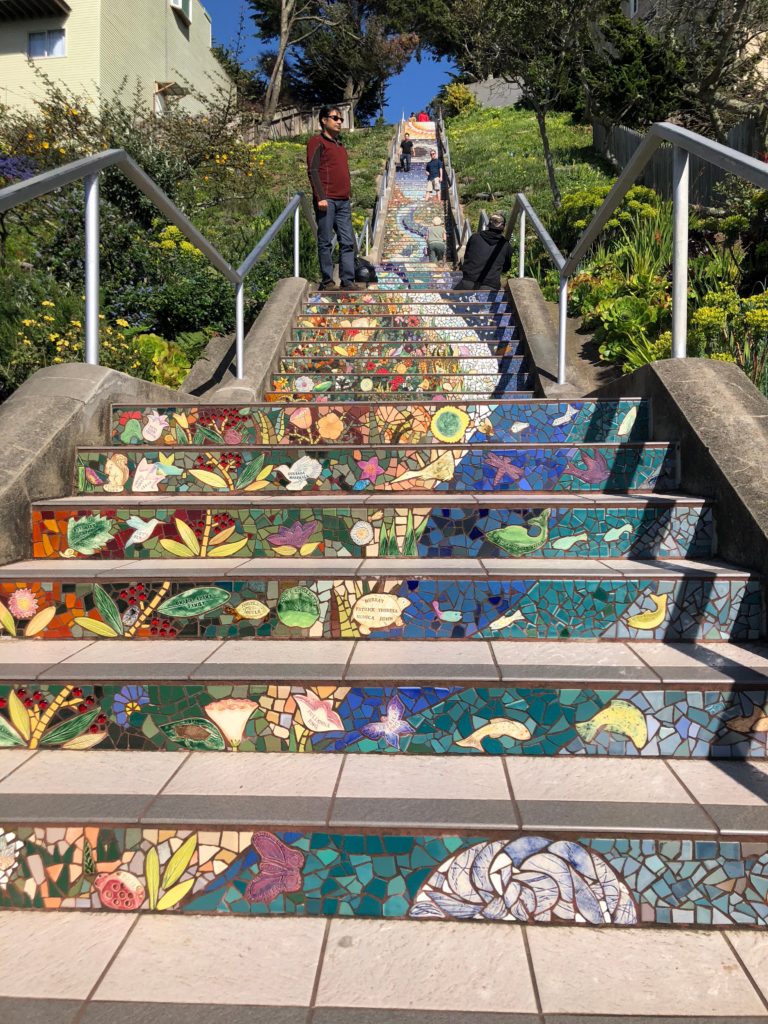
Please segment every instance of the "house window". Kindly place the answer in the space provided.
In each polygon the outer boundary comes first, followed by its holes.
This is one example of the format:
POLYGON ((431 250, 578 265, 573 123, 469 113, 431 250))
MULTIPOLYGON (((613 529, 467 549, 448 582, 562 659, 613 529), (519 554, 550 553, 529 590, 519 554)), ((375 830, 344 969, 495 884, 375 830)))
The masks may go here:
POLYGON ((192 0, 170 0, 170 5, 188 25, 191 23, 192 5, 192 0))
POLYGON ((65 29, 55 29, 46 31, 29 33, 28 38, 28 58, 35 59, 54 57, 66 57, 66 40, 65 29))

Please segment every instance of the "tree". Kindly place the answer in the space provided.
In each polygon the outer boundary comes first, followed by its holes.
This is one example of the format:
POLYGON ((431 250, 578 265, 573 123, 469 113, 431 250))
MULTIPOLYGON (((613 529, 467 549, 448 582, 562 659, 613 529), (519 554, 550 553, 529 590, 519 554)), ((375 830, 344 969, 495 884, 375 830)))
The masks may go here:
POLYGON ((768 83, 768 0, 659 0, 650 29, 669 45, 678 49, 685 63, 684 97, 679 110, 680 118, 693 128, 704 132, 725 143, 729 125, 749 115, 756 115, 766 120, 768 83))
POLYGON ((337 12, 333 10, 334 5, 323 0, 249 0, 252 18, 257 28, 259 38, 263 40, 278 40, 273 67, 265 93, 262 116, 258 134, 261 142, 267 137, 280 97, 287 58, 290 50, 306 45, 313 34, 336 23, 337 12))
POLYGON ((365 116, 371 116, 376 110, 386 81, 405 67, 418 45, 418 36, 412 32, 391 32, 385 17, 365 0, 334 0, 328 6, 333 18, 333 28, 321 28, 307 39, 294 62, 292 81, 306 99, 313 103, 341 98, 351 104, 353 120, 357 109, 365 116))

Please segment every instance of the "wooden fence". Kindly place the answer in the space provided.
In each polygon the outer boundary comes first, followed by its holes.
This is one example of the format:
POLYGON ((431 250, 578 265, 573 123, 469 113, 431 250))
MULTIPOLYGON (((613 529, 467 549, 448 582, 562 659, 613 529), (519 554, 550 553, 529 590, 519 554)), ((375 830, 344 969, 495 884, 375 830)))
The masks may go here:
MULTIPOLYGON (((621 171, 625 168, 643 138, 643 134, 623 126, 608 127, 593 119, 593 146, 621 171)), ((690 199, 693 204, 705 206, 718 204, 718 186, 727 176, 726 172, 691 154, 690 163, 690 199)), ((655 189, 666 199, 672 199, 673 165, 673 151, 671 146, 665 143, 656 151, 638 182, 655 189)), ((762 146, 758 124, 749 118, 732 127, 728 134, 727 145, 749 155, 756 156, 762 146)))
MULTIPOLYGON (((300 110, 294 107, 278 109, 270 127, 269 139, 283 139, 320 131, 319 116, 320 106, 307 110, 300 110)), ((243 138, 246 143, 254 143, 257 137, 259 124, 259 116, 254 116, 250 123, 245 126, 243 133, 243 138)), ((342 130, 350 130, 351 112, 351 105, 348 101, 334 105, 344 117, 342 130)))

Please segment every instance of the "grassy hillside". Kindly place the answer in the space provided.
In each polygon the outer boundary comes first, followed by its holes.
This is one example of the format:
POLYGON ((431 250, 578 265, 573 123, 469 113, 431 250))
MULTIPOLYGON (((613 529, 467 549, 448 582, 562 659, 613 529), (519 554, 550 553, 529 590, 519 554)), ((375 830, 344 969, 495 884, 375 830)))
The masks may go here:
MULTIPOLYGON (((553 209, 552 195, 549 187, 538 128, 532 111, 503 108, 468 111, 446 122, 453 166, 457 176, 461 200, 474 226, 480 209, 510 211, 516 192, 524 192, 540 214, 546 217, 553 209)), ((574 124, 570 114, 554 113, 547 118, 558 183, 563 194, 587 190, 611 181, 611 170, 591 147, 591 128, 574 124)))

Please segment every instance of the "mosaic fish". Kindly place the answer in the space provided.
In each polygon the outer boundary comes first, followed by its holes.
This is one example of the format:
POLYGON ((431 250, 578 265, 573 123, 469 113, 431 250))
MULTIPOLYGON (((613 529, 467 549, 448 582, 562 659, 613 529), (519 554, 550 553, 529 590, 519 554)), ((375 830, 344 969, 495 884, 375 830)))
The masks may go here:
POLYGON ((572 535, 555 539, 552 543, 554 549, 568 551, 577 544, 588 542, 589 536, 586 531, 576 535, 572 535))
POLYGON ((657 628, 664 620, 667 610, 668 594, 654 595, 648 595, 656 607, 652 610, 648 610, 634 615, 628 618, 627 623, 632 628, 644 630, 652 630, 657 628))
POLYGON ((630 523, 624 523, 622 526, 609 529, 604 535, 603 538, 606 542, 613 542, 618 540, 625 535, 631 535, 635 529, 630 523))
POLYGON ((571 422, 578 414, 578 409, 569 404, 568 405, 565 413, 552 421, 552 426, 557 427, 565 425, 571 422))
POLYGON ((511 555, 517 557, 525 556, 543 547, 548 538, 548 521, 551 513, 551 509, 545 509, 537 516, 532 517, 523 525, 512 525, 489 531, 485 537, 511 555))
POLYGON ((444 611, 440 608, 439 602, 436 599, 431 605, 437 618, 441 621, 452 623, 460 622, 462 618, 462 612, 451 609, 444 611))
POLYGON ((608 479, 610 472, 605 456, 600 451, 596 451, 594 457, 582 451, 581 456, 585 468, 578 468, 571 460, 567 464, 564 472, 586 483, 595 484, 601 483, 608 479))
POLYGON ((489 624, 488 628, 492 630, 501 630, 515 623, 516 622, 525 619, 522 613, 518 608, 513 612, 500 616, 489 624))
POLYGON ((623 700, 614 700, 586 722, 575 724, 576 731, 585 743, 590 743, 600 731, 623 736, 631 741, 639 752, 648 743, 648 731, 645 716, 635 705, 623 700))
POLYGON ((490 720, 487 724, 479 728, 465 738, 455 741, 457 746, 475 749, 483 752, 482 740, 486 738, 495 739, 507 737, 521 741, 525 741, 531 738, 531 732, 525 725, 515 720, 502 718, 496 718, 490 720))

